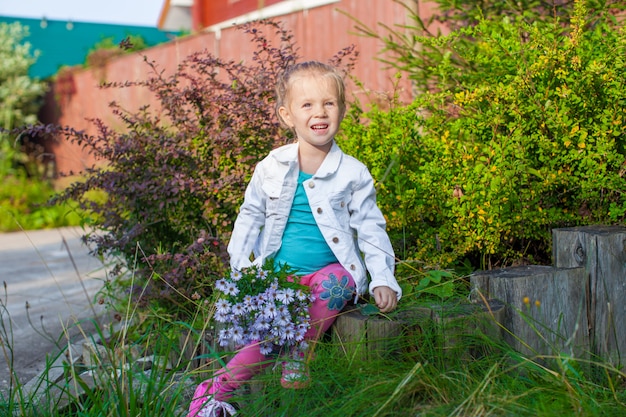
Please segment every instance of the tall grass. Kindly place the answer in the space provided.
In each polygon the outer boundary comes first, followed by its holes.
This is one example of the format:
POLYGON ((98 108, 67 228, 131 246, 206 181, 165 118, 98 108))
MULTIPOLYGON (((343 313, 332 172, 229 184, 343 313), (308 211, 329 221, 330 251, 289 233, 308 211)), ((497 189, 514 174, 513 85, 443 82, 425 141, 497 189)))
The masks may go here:
MULTIPOLYGON (((450 330, 434 324, 402 335, 393 340, 394 352, 380 352, 365 361, 355 357, 353 349, 337 338, 327 335, 315 344, 314 359, 311 363, 312 384, 304 390, 284 390, 280 384, 280 367, 270 367, 234 396, 233 402, 240 407, 239 416, 318 416, 322 417, 367 416, 377 417, 392 416, 626 416, 626 395, 624 373, 600 360, 577 361, 569 357, 528 357, 515 352, 503 342, 477 330, 456 335, 444 334, 450 330), (452 349, 447 343, 452 338, 455 344, 452 349)), ((0 394, 0 416, 107 416, 185 416, 195 384, 212 375, 227 358, 228 352, 213 351, 210 338, 212 303, 199 300, 194 323, 175 321, 154 311, 140 311, 129 305, 114 325, 93 321, 96 331, 85 332, 85 342, 100 345, 86 361, 78 361, 71 365, 71 358, 78 354, 70 344, 47 359, 45 372, 35 381, 18 381, 15 377, 9 391, 0 394)), ((11 346, 11 319, 6 311, 6 294, 0 305, 0 335, 3 359, 11 364, 13 353, 11 346)), ((418 305, 417 298, 407 295, 398 314, 407 314, 408 306, 418 305)))

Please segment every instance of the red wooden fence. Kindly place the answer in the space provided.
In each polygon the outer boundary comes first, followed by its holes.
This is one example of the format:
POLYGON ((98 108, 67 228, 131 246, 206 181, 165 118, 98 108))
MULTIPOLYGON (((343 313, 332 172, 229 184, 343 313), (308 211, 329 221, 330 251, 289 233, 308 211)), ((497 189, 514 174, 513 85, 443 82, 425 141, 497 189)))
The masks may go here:
MULTIPOLYGON (((246 60, 251 58, 253 45, 246 34, 235 27, 230 26, 214 31, 207 31, 174 40, 138 53, 113 58, 100 67, 87 69, 76 69, 61 77, 65 86, 71 83, 73 89, 62 88, 50 93, 40 118, 45 123, 56 123, 95 133, 93 126, 86 119, 99 118, 112 128, 120 127, 120 123, 111 113, 108 103, 115 101, 122 104, 126 109, 133 111, 146 104, 156 106, 156 102, 147 89, 137 88, 98 89, 100 82, 124 82, 130 80, 142 80, 148 78, 150 68, 143 62, 145 54, 148 60, 157 62, 166 75, 174 73, 179 63, 192 53, 206 49, 214 55, 225 59, 246 60)), ((350 16, 371 28, 379 28, 383 24, 391 27, 410 24, 405 7, 392 0, 342 0, 326 5, 274 18, 293 33, 300 55, 307 59, 327 60, 344 47, 355 44, 359 52, 359 59, 353 75, 363 82, 366 91, 351 91, 362 98, 369 92, 388 94, 392 89, 395 72, 376 59, 383 46, 377 40, 359 35, 355 30, 355 23, 350 16)), ((53 155, 57 173, 79 172, 94 163, 93 158, 82 149, 65 141, 50 141, 46 146, 48 153, 53 155)), ((410 83, 403 79, 401 97, 405 102, 411 99, 410 83)), ((419 1, 419 12, 424 19, 433 12, 430 7, 419 1)), ((418 2, 407 1, 417 7, 418 2)))

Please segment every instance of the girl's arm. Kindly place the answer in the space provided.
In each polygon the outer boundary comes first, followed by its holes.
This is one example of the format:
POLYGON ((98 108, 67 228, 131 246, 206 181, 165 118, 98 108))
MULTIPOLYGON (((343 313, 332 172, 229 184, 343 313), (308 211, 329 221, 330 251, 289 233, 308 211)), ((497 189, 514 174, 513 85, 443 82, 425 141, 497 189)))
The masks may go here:
POLYGON ((364 168, 361 174, 359 182, 353 191, 349 208, 351 212, 350 221, 351 227, 356 230, 359 249, 363 253, 366 266, 371 278, 369 288, 373 295, 376 287, 388 287, 396 293, 397 299, 401 297, 402 291, 394 276, 395 266, 395 255, 390 240, 386 231, 386 222, 382 213, 376 203, 376 195, 372 175, 364 168))

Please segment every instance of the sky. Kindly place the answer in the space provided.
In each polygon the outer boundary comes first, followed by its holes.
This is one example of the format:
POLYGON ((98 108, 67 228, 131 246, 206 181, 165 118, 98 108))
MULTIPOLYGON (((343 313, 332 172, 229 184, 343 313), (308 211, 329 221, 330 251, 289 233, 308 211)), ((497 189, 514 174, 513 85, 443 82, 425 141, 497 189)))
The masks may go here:
POLYGON ((140 26, 156 27, 161 9, 166 0, 0 0, 0 16, 5 16, 40 19, 44 17, 50 20, 58 20, 78 22, 85 22, 140 26))

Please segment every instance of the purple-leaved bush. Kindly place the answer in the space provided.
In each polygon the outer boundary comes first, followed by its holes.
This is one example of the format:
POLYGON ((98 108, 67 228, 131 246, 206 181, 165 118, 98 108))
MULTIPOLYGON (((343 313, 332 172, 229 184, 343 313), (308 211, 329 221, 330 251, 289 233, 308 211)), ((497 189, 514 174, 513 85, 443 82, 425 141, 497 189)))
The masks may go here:
MULTIPOLYGON (((40 125, 26 128, 22 131, 30 136, 49 135, 71 141, 85 147, 98 159, 106 161, 81 173, 83 179, 73 183, 54 198, 52 203, 74 201, 91 216, 86 221, 95 230, 84 238, 99 255, 118 259, 110 287, 117 295, 130 291, 130 275, 134 276, 132 295, 136 303, 155 305, 179 316, 191 311, 196 299, 210 296, 216 279, 224 276, 228 265, 226 247, 234 220, 255 164, 271 150, 289 140, 279 126, 273 110, 275 79, 285 68, 299 60, 292 34, 273 21, 258 21, 241 27, 256 46, 252 58, 247 63, 222 60, 205 51, 188 56, 173 75, 165 77, 156 63, 145 60, 154 75, 145 80, 105 84, 102 88, 146 87, 158 98, 159 110, 145 106, 135 112, 126 111, 117 102, 109 106, 124 128, 119 130, 107 126, 99 119, 90 120, 97 129, 96 136, 66 126, 40 125), (271 30, 279 45, 273 45, 267 32, 271 30)), ((328 61, 349 73, 354 65, 357 54, 352 45, 340 51, 328 61)))

